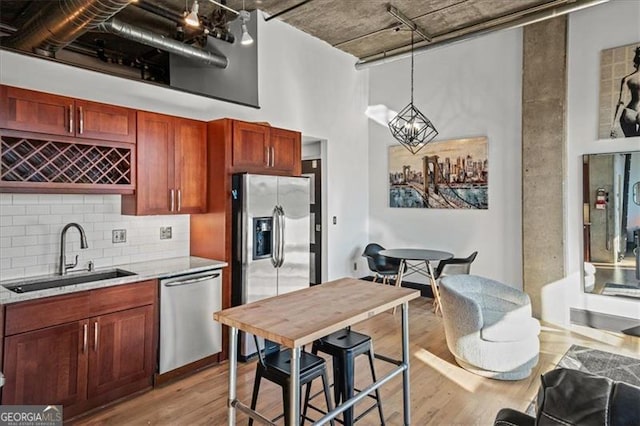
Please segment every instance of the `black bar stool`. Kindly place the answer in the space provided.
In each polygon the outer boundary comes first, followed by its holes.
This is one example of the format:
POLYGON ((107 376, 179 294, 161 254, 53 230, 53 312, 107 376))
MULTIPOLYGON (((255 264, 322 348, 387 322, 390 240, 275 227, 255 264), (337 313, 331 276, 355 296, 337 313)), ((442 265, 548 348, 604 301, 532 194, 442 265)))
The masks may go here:
MULTIPOLYGON (((351 398, 354 393, 354 376, 355 358, 360 355, 367 354, 372 378, 374 382, 377 381, 374 366, 374 355, 371 337, 347 328, 331 334, 315 341, 312 347, 312 354, 322 352, 332 356, 333 360, 334 394, 334 400, 336 405, 351 398)), ((385 425, 379 389, 375 389, 375 395, 368 395, 377 402, 364 411, 359 417, 354 419, 353 407, 343 412, 344 425, 351 425, 362 418, 372 410, 377 407, 380 419, 381 425, 385 425)), ((311 386, 307 386, 303 413, 306 413, 311 386)))
MULTIPOLYGON (((291 369, 290 357, 290 350, 280 351, 280 345, 265 339, 264 349, 260 350, 258 338, 254 335, 255 342, 258 354, 258 359, 250 409, 255 410, 262 377, 282 387, 284 414, 272 419, 273 423, 284 415, 285 424, 289 425, 289 392, 291 369)), ((305 384, 309 386, 314 379, 321 377, 323 385, 326 403, 329 411, 333 409, 331 401, 325 360, 317 355, 301 351, 300 360, 300 395, 302 392, 302 388, 305 384)), ((302 425, 307 420, 311 420, 306 417, 306 402, 305 409, 302 415, 302 425)), ((253 419, 249 418, 249 426, 253 426, 253 419)), ((334 426, 333 419, 330 424, 334 426)))

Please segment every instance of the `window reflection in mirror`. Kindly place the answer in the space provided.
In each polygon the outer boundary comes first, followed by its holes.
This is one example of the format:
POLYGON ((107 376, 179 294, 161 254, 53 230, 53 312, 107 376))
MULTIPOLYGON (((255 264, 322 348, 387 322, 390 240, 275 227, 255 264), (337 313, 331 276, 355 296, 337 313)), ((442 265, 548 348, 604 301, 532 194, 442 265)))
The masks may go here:
POLYGON ((640 203, 637 203, 640 184, 640 151, 632 152, 583 155, 583 195, 584 291, 589 293, 640 299, 640 203))

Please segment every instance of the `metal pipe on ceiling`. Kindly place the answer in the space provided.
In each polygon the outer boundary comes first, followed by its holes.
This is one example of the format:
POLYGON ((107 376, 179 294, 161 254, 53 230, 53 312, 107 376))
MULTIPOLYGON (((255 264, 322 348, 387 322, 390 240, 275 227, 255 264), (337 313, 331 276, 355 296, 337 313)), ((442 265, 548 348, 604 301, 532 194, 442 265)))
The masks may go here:
POLYGON ((291 12, 303 6, 313 0, 304 0, 304 1, 289 7, 274 14, 266 18, 265 17, 265 22, 267 22, 272 19, 282 16, 291 12))
POLYGON ((228 64, 228 60, 225 56, 197 48, 178 41, 126 23, 121 21, 116 18, 112 18, 98 26, 98 30, 105 31, 142 44, 153 47, 181 56, 201 61, 203 63, 221 68, 226 68, 228 64))
POLYGON ((37 53, 52 56, 55 52, 64 47, 86 32, 93 29, 99 24, 112 17, 126 7, 133 0, 61 0, 51 4, 51 6, 42 8, 29 19, 7 43, 11 47, 21 50, 33 50, 37 53))
MULTIPOLYGON (((505 22, 505 17, 498 18, 487 22, 437 36, 433 36, 432 41, 428 44, 414 48, 414 53, 418 54, 433 49, 476 38, 483 35, 497 31, 517 28, 557 17, 580 10, 609 2, 611 0, 586 0, 581 2, 577 1, 550 9, 546 9, 532 14, 526 15, 520 18, 516 18, 505 22)), ((365 69, 374 66, 383 64, 410 57, 411 52, 404 46, 396 49, 396 53, 386 54, 387 53, 373 55, 369 57, 362 58, 356 62, 355 67, 358 70, 365 69)))

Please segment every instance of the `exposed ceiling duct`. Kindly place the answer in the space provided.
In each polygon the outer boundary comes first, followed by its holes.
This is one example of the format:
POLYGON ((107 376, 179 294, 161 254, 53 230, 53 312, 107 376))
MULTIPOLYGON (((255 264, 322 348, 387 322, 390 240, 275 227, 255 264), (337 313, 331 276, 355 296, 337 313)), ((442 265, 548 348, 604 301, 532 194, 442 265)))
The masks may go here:
POLYGON ((50 6, 42 8, 29 19, 9 42, 10 47, 22 50, 32 50, 38 53, 50 56, 73 41, 87 31, 94 29, 100 24, 112 17, 127 6, 132 0, 60 0, 50 6))
POLYGON ((226 68, 228 64, 228 60, 225 56, 197 48, 181 42, 123 22, 115 18, 113 18, 97 26, 97 29, 117 35, 124 38, 174 54, 200 61, 208 65, 212 65, 221 68, 226 68))

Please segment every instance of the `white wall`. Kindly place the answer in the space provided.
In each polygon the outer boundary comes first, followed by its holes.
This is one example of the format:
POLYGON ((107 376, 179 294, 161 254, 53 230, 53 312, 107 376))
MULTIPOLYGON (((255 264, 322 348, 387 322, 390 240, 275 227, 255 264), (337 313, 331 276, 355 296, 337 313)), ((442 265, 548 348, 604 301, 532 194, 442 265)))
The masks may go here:
MULTIPOLYGON (((603 139, 598 141, 598 106, 600 53, 604 49, 640 42, 640 2, 618 0, 571 14, 569 18, 568 51, 568 130, 566 192, 566 264, 567 278, 565 282, 567 290, 565 307, 558 305, 557 309, 567 309, 566 304, 573 307, 622 316, 640 318, 640 302, 624 298, 586 294, 582 292, 582 154, 640 150, 640 138, 603 139)), ((552 298, 549 302, 558 301, 563 302, 558 298, 552 298)))
POLYGON ((0 83, 158 112, 203 120, 230 117, 253 121, 266 121, 275 126, 299 130, 327 140, 328 215, 337 217, 337 225, 328 226, 328 279, 353 274, 350 257, 367 241, 368 174, 365 168, 354 171, 354 167, 368 154, 368 129, 364 111, 368 103, 368 72, 355 72, 354 65, 356 59, 333 48, 325 43, 276 20, 266 23, 259 17, 259 81, 261 109, 255 109, 102 74, 0 50, 0 83))
MULTIPOLYGON (((497 33, 470 41, 426 52, 415 57, 415 104, 434 124, 440 133, 436 140, 444 140, 487 135, 489 156, 489 210, 455 210, 390 208, 388 200, 388 146, 397 144, 388 129, 372 121, 369 126, 370 136, 369 164, 370 216, 370 239, 387 247, 422 247, 449 251, 460 257, 465 257, 475 250, 480 252, 472 267, 472 273, 497 279, 516 287, 522 288, 521 191, 521 94, 522 30, 512 30, 497 33)), ((384 104, 397 112, 409 102, 409 59, 370 68, 370 105, 384 104)), ((412 275, 406 279, 419 281, 412 275)))

